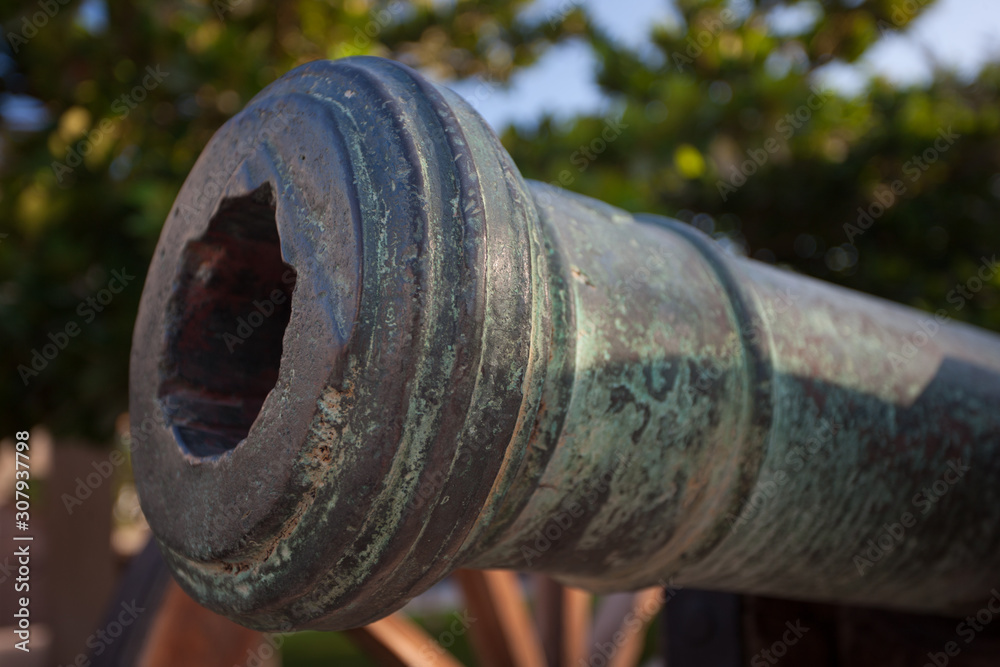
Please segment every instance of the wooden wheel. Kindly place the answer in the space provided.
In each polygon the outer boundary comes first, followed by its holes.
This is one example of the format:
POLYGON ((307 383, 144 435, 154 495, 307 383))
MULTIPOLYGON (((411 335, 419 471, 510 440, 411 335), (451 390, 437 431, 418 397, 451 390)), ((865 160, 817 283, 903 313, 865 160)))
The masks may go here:
MULTIPOLYGON (((464 604, 451 628, 434 637, 402 612, 346 633, 378 665, 401 667, 460 667, 463 663, 448 651, 456 636, 466 634, 475 653, 474 664, 486 667, 577 667, 581 665, 624 667, 638 664, 649 625, 661 608, 665 597, 663 589, 652 588, 633 593, 604 596, 595 607, 593 595, 580 590, 565 587, 546 577, 534 576, 527 581, 534 593, 532 606, 521 579, 515 572, 460 570, 452 576, 461 591, 464 604)), ((133 663, 143 667, 170 667, 181 664, 197 667, 230 667, 235 664, 277 665, 279 641, 237 625, 196 604, 172 579, 163 578, 164 585, 144 602, 156 610, 140 637, 132 640, 134 656, 116 656, 113 661, 95 660, 93 665, 133 663)), ((127 578, 118 598, 136 597, 127 578)), ((140 581, 150 579, 148 562, 140 581)), ((166 569, 156 553, 156 567, 166 569)))
MULTIPOLYGON (((497 570, 487 571, 460 570, 453 575, 461 588, 470 617, 475 619, 468 628, 479 664, 485 667, 523 666, 528 667, 577 667, 582 664, 626 667, 638 664, 649 623, 661 608, 665 597, 661 588, 649 588, 638 592, 605 597, 596 609, 592 609, 593 596, 585 591, 564 587, 548 578, 536 577, 536 601, 533 615, 517 573, 497 570)), ((428 651, 437 641, 400 613, 351 632, 351 636, 382 659, 381 663, 400 667, 441 665, 449 667, 461 664, 443 650, 428 651)))

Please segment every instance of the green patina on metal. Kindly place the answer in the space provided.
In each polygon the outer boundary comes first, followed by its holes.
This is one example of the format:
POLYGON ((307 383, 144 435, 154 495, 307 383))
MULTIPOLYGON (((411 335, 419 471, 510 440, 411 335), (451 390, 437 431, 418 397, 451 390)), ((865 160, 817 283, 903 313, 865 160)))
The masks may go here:
POLYGON ((355 627, 385 616, 459 566, 544 571, 567 583, 602 592, 638 588, 671 578, 680 585, 944 612, 975 604, 1000 578, 1000 409, 1000 338, 724 253, 708 238, 679 222, 629 214, 600 202, 522 179, 490 129, 464 102, 397 63, 371 57, 301 66, 267 88, 213 137, 182 189, 150 266, 134 337, 131 385, 132 424, 159 423, 133 454, 143 510, 177 579, 197 600, 245 625, 262 629, 355 627), (262 314, 235 348, 222 343, 227 332, 267 294, 287 263, 296 274, 288 320, 262 314), (910 511, 916 521, 879 561, 859 567, 858 556, 910 511), (913 503, 958 460, 969 469, 923 514, 913 503), (206 183, 226 183, 215 204, 203 206, 206 183), (920 331, 926 340, 913 356, 900 354, 920 331))

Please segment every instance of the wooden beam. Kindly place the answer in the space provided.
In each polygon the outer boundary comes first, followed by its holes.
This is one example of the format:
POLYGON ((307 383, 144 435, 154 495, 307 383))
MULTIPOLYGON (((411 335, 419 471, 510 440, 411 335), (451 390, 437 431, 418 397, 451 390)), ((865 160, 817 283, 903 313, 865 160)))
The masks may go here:
POLYGON ((516 573, 502 570, 458 570, 453 575, 463 591, 470 615, 476 619, 470 626, 469 630, 483 667, 546 667, 545 654, 516 573))
POLYGON ((611 667, 633 667, 638 664, 641 657, 648 626, 663 606, 665 598, 665 591, 657 586, 629 594, 616 594, 605 598, 599 608, 591 641, 589 659, 591 664, 595 664, 598 655, 603 657, 603 663, 611 667))
POLYGON ((174 667, 178 665, 198 665, 204 667, 231 667, 235 664, 245 664, 254 655, 260 665, 279 665, 277 644, 262 633, 245 628, 201 606, 186 594, 172 579, 167 586, 161 606, 156 611, 156 615, 138 661, 139 667, 174 667))
POLYGON ((588 642, 590 638, 592 621, 592 597, 590 593, 580 589, 560 586, 562 603, 562 667, 578 667, 581 663, 585 664, 588 657, 588 642))
POLYGON ((387 667, 463 667, 460 663, 419 626, 398 612, 381 620, 363 627, 344 632, 369 655, 377 660, 378 664, 387 667))
POLYGON ((563 586, 550 577, 543 575, 536 575, 535 615, 545 649, 548 664, 560 667, 577 667, 589 657, 589 643, 591 632, 592 612, 591 607, 592 597, 590 593, 582 590, 563 586))

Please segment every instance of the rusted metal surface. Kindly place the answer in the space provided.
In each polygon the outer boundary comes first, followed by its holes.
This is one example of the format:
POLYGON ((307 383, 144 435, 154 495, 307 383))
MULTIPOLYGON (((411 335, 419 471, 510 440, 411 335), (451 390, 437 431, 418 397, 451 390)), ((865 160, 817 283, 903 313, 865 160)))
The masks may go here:
POLYGON ((942 612, 976 609, 1000 580, 1000 337, 723 253, 709 238, 678 222, 634 216, 594 200, 523 180, 487 125, 459 98, 398 64, 371 57, 301 66, 267 88, 215 135, 190 174, 163 231, 146 283, 134 336, 131 375, 134 464, 143 510, 181 586, 208 607, 253 628, 349 628, 383 617, 460 566, 547 572, 568 585, 604 592, 666 584, 942 612), (935 494, 926 515, 917 495, 935 494))

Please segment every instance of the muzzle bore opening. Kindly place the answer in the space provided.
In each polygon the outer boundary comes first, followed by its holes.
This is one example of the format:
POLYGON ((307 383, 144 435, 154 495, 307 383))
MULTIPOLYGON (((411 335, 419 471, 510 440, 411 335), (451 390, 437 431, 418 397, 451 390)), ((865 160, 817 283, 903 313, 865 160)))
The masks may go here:
POLYGON ((198 457, 214 457, 234 448, 245 438, 278 377, 285 329, 289 323, 296 271, 283 260, 276 222, 274 193, 270 184, 264 184, 248 195, 224 200, 203 236, 188 243, 182 252, 176 286, 168 306, 166 342, 158 393, 178 443, 188 454, 198 457))

